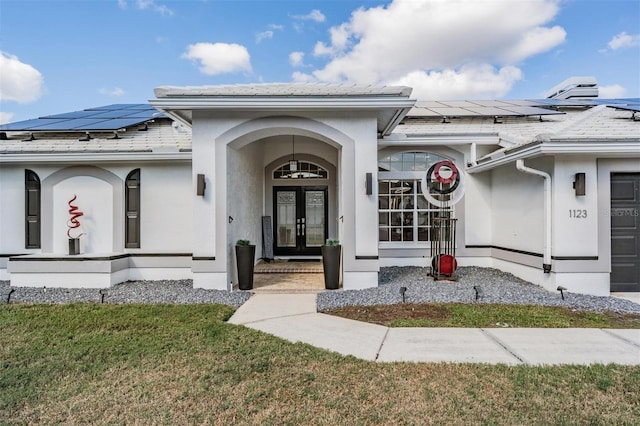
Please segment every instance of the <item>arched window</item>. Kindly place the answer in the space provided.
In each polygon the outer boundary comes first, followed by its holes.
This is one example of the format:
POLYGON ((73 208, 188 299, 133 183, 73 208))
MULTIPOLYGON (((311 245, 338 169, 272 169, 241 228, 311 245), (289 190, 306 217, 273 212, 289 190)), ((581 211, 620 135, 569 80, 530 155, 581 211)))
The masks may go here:
POLYGON ((30 249, 37 248, 41 248, 41 184, 38 175, 34 172, 27 169, 25 172, 25 248, 30 249))
POLYGON ((289 163, 283 165, 273 171, 273 179, 328 179, 328 173, 326 169, 314 163, 303 161, 297 161, 297 170, 291 170, 289 163))
POLYGON ((140 169, 135 169, 129 173, 126 179, 125 186, 125 248, 140 248, 140 169))
POLYGON ((404 243, 411 244, 430 242, 433 219, 439 217, 449 217, 450 209, 443 209, 430 204, 423 195, 421 189, 421 181, 424 174, 433 164, 448 159, 435 153, 410 151, 395 153, 379 160, 378 185, 379 233, 379 242, 384 243, 404 243))

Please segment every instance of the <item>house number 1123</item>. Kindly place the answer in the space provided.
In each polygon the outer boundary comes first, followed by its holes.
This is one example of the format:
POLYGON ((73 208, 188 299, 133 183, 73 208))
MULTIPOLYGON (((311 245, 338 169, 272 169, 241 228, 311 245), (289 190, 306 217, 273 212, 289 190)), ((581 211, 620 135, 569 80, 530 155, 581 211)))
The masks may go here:
POLYGON ((587 218, 587 210, 585 209, 570 209, 569 212, 569 217, 572 218, 579 218, 577 219, 583 218, 581 219, 587 218))

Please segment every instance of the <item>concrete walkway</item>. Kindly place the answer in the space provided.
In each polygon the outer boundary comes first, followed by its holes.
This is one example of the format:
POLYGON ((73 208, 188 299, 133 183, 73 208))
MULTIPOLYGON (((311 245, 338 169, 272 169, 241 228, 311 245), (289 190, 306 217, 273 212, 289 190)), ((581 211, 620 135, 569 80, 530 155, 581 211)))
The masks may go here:
POLYGON ((630 365, 640 365, 640 330, 498 328, 391 328, 317 313, 316 294, 255 294, 230 317, 229 323, 242 325, 280 337, 293 342, 303 342, 317 347, 371 361, 386 362, 402 361, 415 362, 452 362, 527 365, 616 363, 630 365))

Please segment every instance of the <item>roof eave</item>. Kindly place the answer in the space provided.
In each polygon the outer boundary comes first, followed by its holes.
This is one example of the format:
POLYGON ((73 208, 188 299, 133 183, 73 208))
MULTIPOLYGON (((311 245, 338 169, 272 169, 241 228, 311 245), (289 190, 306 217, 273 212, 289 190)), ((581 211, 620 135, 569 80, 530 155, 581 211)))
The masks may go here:
POLYGON ((115 161, 122 162, 167 161, 190 161, 192 157, 192 151, 185 151, 163 152, 145 151, 131 152, 133 151, 107 152, 32 152, 10 153, 0 153, 0 163, 85 163, 89 162, 96 163, 111 162, 115 161))
POLYGON ((472 173, 477 173, 487 171, 503 165, 511 163, 519 159, 523 159, 547 155, 572 154, 603 155, 609 157, 635 155, 637 156, 640 149, 640 139, 634 138, 630 139, 622 139, 602 141, 603 140, 571 140, 567 139, 549 140, 540 140, 491 154, 483 160, 483 159, 478 160, 478 164, 467 168, 467 172, 472 173))

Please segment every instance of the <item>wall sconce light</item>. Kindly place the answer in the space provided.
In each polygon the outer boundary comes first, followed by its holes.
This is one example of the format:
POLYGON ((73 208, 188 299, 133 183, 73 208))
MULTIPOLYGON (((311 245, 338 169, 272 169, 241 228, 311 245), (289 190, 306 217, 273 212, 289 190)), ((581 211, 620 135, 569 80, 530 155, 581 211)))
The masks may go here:
POLYGON ((366 195, 372 195, 373 193, 373 188, 372 173, 366 173, 366 195))
POLYGON ((585 181, 586 181, 585 173, 576 173, 575 175, 575 179, 573 183, 573 187, 575 191, 575 195, 578 196, 585 196, 586 194, 586 185, 585 181))
POLYGON ((204 196, 205 194, 206 183, 204 174, 197 174, 197 196, 204 196))

